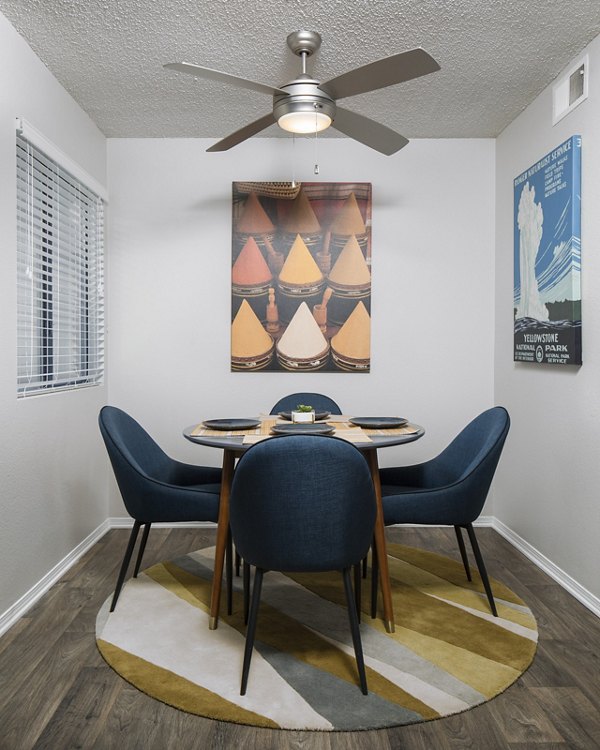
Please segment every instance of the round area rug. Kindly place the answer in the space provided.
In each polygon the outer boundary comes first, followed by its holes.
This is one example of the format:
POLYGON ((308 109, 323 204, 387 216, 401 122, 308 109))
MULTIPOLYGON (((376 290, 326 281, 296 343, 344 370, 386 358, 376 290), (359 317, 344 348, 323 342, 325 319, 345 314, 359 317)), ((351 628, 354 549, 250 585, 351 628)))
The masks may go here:
POLYGON ((396 632, 387 634, 381 619, 370 619, 370 583, 363 581, 363 609, 361 631, 370 694, 366 697, 360 691, 340 573, 288 575, 272 572, 265 574, 247 694, 239 696, 245 634, 241 577, 234 580, 233 616, 221 614, 217 631, 207 628, 214 546, 151 567, 123 587, 115 612, 109 615, 110 597, 98 614, 96 630, 98 648, 109 665, 134 686, 157 699, 185 711, 218 720, 278 729, 345 730, 373 729, 425 721, 460 712, 487 701, 509 687, 531 663, 537 647, 537 622, 523 601, 499 582, 492 580, 499 617, 492 617, 479 577, 469 584, 461 563, 425 551, 390 543, 388 549, 396 632))

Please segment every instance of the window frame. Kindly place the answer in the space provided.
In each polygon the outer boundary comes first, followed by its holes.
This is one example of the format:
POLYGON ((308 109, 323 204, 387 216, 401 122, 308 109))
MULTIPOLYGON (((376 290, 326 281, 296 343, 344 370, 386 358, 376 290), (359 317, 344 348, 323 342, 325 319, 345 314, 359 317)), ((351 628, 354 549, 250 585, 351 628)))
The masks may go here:
POLYGON ((104 188, 24 120, 18 119, 16 128, 17 260, 17 397, 21 398, 100 385, 104 383, 104 228, 106 195, 104 188))

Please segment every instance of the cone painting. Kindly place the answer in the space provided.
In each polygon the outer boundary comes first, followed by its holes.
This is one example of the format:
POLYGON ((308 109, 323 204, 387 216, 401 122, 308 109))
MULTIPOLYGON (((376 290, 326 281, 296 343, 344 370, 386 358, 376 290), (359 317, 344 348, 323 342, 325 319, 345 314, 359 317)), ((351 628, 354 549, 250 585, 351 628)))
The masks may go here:
POLYGON ((370 183, 330 183, 234 182, 232 198, 232 257, 231 370, 239 372, 263 371, 363 373, 370 371, 370 303, 372 264, 371 227, 372 196, 370 183), (247 291, 248 299, 239 300, 247 291), (264 298, 265 310, 260 309, 264 298))

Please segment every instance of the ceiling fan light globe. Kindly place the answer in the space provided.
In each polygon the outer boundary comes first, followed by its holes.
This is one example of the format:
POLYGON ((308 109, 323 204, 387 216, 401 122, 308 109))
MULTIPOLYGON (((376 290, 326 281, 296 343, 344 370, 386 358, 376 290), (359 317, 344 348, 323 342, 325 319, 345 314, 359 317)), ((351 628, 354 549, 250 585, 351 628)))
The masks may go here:
POLYGON ((289 132, 299 134, 303 134, 319 132, 325 130, 331 125, 332 121, 331 117, 321 112, 301 111, 296 112, 291 112, 281 115, 278 120, 278 123, 281 128, 289 132))

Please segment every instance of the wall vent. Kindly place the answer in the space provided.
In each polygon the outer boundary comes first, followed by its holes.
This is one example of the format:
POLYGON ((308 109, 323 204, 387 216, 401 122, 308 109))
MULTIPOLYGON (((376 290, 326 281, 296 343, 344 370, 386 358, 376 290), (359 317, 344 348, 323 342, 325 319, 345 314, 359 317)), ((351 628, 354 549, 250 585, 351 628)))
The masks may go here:
POLYGON ((578 59, 556 83, 553 87, 553 126, 573 110, 588 97, 589 61, 587 53, 586 55, 578 59))

